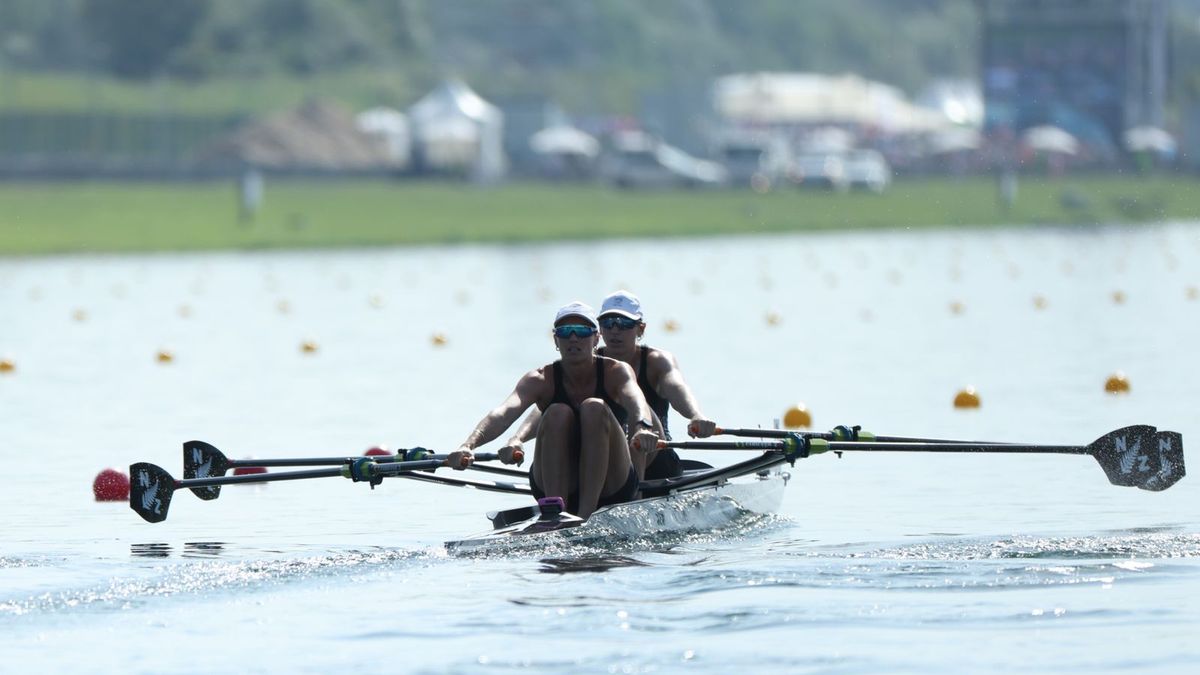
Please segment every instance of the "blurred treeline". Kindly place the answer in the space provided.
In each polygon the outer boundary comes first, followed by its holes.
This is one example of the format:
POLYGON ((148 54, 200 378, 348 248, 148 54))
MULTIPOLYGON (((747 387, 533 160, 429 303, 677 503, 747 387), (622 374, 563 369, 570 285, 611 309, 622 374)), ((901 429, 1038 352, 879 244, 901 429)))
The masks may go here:
POLYGON ((133 84, 166 80, 199 84, 231 79, 310 79, 350 72, 371 85, 356 96, 373 99, 359 103, 405 104, 447 73, 462 76, 487 96, 546 96, 574 109, 632 111, 641 93, 706 81, 716 75, 749 70, 799 70, 831 73, 854 72, 914 91, 933 77, 972 77, 977 69, 978 21, 973 3, 962 0, 653 0, 15 0, 0 0, 0 68, 23 75, 48 74, 111 78, 133 84), (389 73, 387 80, 360 76, 364 71, 389 73))
MULTIPOLYGON (((152 84, 176 91, 185 84, 213 88, 215 83, 243 82, 224 99, 205 96, 204 108, 256 108, 244 82, 258 82, 287 98, 315 93, 332 81, 333 94, 353 104, 405 105, 446 74, 460 75, 488 97, 547 97, 573 110, 632 112, 644 93, 692 87, 720 74, 757 70, 850 72, 898 86, 913 95, 932 78, 977 78, 980 26, 976 3, 965 0, 329 0, 1 0, 0 5, 0 107, 97 107, 96 97, 39 96, 39 77, 66 87, 83 83, 112 83, 102 107, 118 107, 152 84)), ((1172 98, 1200 99, 1200 1, 1174 0, 1172 28, 1172 98)), ((186 97, 175 102, 176 108, 189 109, 186 97)))

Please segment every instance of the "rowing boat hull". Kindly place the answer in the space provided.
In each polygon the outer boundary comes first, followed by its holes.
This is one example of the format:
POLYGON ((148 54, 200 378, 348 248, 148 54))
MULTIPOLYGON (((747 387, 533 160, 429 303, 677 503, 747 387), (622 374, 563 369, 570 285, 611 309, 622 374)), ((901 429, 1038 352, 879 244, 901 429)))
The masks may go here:
POLYGON ((777 511, 781 503, 787 475, 777 470, 758 475, 681 491, 667 495, 604 507, 598 510, 585 522, 544 522, 536 517, 465 539, 447 542, 445 546, 451 554, 505 552, 569 546, 606 545, 637 539, 718 530, 749 514, 765 514, 777 511))

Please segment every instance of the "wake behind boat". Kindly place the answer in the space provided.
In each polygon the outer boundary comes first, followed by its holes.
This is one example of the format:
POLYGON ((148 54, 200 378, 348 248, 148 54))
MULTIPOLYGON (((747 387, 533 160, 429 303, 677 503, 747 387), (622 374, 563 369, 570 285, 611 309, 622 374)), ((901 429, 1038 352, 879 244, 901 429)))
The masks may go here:
MULTIPOLYGON (((875 436, 856 427, 839 426, 829 432, 801 432, 755 429, 717 429, 718 434, 771 440, 662 442, 659 447, 687 450, 731 450, 757 453, 749 459, 719 468, 685 459, 682 476, 643 482, 639 499, 597 509, 587 521, 564 511, 561 497, 545 498, 530 506, 489 513, 492 531, 445 543, 451 553, 516 550, 561 545, 601 545, 667 534, 718 531, 748 514, 772 513, 779 508, 788 476, 781 465, 826 452, 948 452, 1092 455, 1113 484, 1153 491, 1165 490, 1185 475, 1181 434, 1136 424, 1107 434, 1085 446, 969 442, 937 439, 875 436)), ((233 461, 203 440, 184 443, 184 479, 175 479, 165 470, 148 462, 131 464, 130 507, 149 523, 165 521, 175 489, 187 488, 204 500, 218 499, 222 485, 336 477, 375 485, 390 476, 532 497, 527 472, 486 463, 498 459, 496 454, 477 453, 467 468, 509 480, 486 480, 434 474, 450 459, 421 448, 406 449, 392 456, 292 458, 233 461), (229 468, 323 466, 329 468, 225 476, 229 468)))

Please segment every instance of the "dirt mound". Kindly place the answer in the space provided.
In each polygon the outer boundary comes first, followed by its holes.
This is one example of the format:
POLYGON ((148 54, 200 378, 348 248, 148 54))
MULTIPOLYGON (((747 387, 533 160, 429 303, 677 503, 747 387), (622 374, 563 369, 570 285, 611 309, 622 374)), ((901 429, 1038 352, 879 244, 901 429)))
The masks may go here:
POLYGON ((386 144, 359 129, 351 112, 337 104, 325 101, 311 100, 294 109, 252 122, 214 142, 199 153, 199 162, 206 165, 251 165, 266 169, 327 171, 385 169, 397 167, 396 161, 390 157, 386 144))

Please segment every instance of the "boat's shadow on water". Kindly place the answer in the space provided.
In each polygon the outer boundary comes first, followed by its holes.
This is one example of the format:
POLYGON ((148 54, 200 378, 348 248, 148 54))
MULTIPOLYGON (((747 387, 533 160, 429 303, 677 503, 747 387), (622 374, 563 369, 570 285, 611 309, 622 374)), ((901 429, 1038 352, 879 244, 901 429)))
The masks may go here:
MULTIPOLYGON (((223 542, 185 542, 178 556, 185 558, 211 558, 220 556, 226 552, 227 544, 223 542)), ((175 555, 175 549, 171 544, 162 542, 153 542, 149 543, 135 543, 130 546, 131 557, 152 558, 168 558, 175 555)))
POLYGON ((554 574, 563 574, 581 572, 604 572, 612 569, 630 567, 649 567, 651 564, 627 556, 616 555, 612 556, 589 556, 574 558, 544 558, 539 561, 540 566, 539 572, 554 574))

